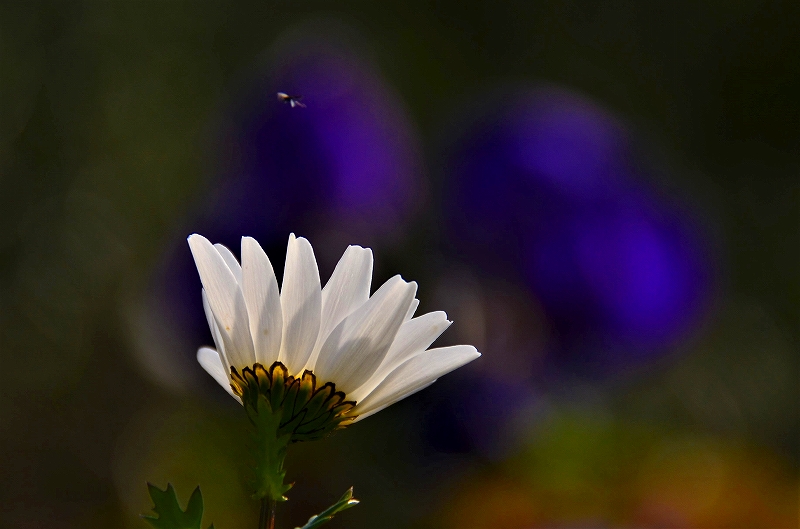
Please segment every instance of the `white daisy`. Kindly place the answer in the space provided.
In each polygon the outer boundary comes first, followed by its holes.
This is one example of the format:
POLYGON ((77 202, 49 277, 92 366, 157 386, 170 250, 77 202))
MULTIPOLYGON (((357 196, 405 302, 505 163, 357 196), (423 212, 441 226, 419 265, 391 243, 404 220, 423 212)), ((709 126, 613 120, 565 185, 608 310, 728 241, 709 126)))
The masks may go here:
POLYGON ((217 349, 201 347, 196 356, 205 370, 232 395, 246 405, 264 394, 274 409, 282 408, 281 429, 292 434, 292 441, 318 438, 337 428, 369 416, 435 382, 437 378, 481 356, 473 346, 465 345, 427 349, 451 323, 441 310, 413 318, 417 305, 416 284, 395 275, 369 296, 373 263, 372 250, 349 245, 323 289, 313 250, 308 240, 290 235, 281 293, 270 261, 254 238, 242 237, 240 264, 228 248, 195 234, 187 238, 202 281, 204 307, 217 349))

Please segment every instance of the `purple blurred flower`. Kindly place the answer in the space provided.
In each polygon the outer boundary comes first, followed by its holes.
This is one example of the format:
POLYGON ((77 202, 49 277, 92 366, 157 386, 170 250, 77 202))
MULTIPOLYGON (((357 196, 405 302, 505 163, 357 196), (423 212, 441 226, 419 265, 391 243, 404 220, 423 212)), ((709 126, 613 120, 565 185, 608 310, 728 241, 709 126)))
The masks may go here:
POLYGON ((523 256, 525 243, 530 232, 554 216, 608 194, 616 183, 626 178, 624 130, 611 116, 575 96, 551 90, 545 90, 517 98, 500 112, 490 114, 471 128, 454 157, 455 164, 447 209, 451 232, 459 248, 488 267, 496 266, 497 260, 487 254, 486 248, 492 247, 506 260, 519 264, 523 256), (497 248, 498 236, 503 243, 497 248))
POLYGON ((225 143, 232 163, 223 167, 219 195, 227 216, 237 224, 235 234, 256 228, 262 237, 284 239, 290 229, 312 234, 318 230, 342 232, 366 244, 401 231, 418 207, 424 194, 420 158, 416 137, 399 99, 370 64, 337 42, 301 35, 276 46, 272 51, 275 58, 258 79, 247 81, 230 114, 231 132, 225 143), (306 108, 296 108, 276 102, 275 93, 279 91, 302 95, 306 108))
MULTIPOLYGON (((336 38, 326 39, 304 27, 276 43, 263 63, 254 67, 234 85, 216 126, 218 132, 207 147, 217 164, 193 216, 165 253, 153 276, 151 297, 146 300, 142 312, 171 323, 164 325, 188 361, 198 340, 209 342, 192 261, 183 241, 188 231, 200 231, 231 248, 238 248, 241 234, 250 234, 262 241, 271 258, 282 261, 287 237, 292 230, 321 240, 316 253, 324 271, 349 243, 372 244, 377 248, 401 235, 425 196, 417 138, 401 102, 372 65, 336 38), (276 97, 277 92, 302 95, 305 109, 281 103, 276 97)), ((149 355, 150 359, 165 357, 160 351, 149 355)), ((155 342, 143 348, 159 346, 155 342)))
POLYGON ((455 154, 446 207, 450 242, 462 256, 480 268, 529 285, 550 319, 557 338, 556 353, 574 359, 609 364, 662 350, 686 335, 702 318, 709 291, 710 257, 693 216, 661 200, 654 189, 646 189, 644 170, 632 160, 636 153, 625 127, 610 114, 576 95, 561 90, 543 89, 514 98, 499 112, 491 113, 468 130, 455 154))
POLYGON ((597 348, 624 349, 627 353, 636 354, 671 345, 699 322, 706 307, 710 275, 709 263, 700 238, 686 217, 631 193, 598 207, 574 212, 566 218, 548 224, 529 238, 524 266, 528 282, 547 308, 556 329, 567 346, 577 338, 581 341, 591 340, 597 348))

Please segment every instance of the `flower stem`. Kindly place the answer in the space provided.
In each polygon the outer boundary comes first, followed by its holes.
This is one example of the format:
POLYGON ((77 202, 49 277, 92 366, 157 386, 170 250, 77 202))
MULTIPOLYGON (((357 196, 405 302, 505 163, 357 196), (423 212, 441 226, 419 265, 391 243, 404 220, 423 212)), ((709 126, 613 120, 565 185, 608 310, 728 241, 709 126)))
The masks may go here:
POLYGON ((289 433, 281 435, 279 431, 282 409, 273 412, 270 404, 263 395, 259 395, 254 407, 248 404, 245 409, 251 422, 255 428, 254 446, 255 466, 254 499, 261 500, 268 497, 274 501, 285 501, 284 494, 292 487, 283 483, 286 472, 283 467, 287 446, 291 438, 289 433))
POLYGON ((261 499, 261 506, 259 524, 258 529, 275 529, 276 500, 266 497, 261 499))

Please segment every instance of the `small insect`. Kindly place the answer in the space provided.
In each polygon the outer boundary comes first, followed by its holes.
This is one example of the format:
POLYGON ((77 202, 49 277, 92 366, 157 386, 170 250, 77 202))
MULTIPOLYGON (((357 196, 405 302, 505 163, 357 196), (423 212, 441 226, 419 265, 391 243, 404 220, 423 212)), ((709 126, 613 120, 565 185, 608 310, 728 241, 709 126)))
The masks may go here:
POLYGON ((303 96, 299 95, 289 95, 282 92, 278 92, 277 95, 278 100, 284 103, 288 104, 293 108, 296 106, 302 108, 306 108, 306 105, 300 101, 303 96))

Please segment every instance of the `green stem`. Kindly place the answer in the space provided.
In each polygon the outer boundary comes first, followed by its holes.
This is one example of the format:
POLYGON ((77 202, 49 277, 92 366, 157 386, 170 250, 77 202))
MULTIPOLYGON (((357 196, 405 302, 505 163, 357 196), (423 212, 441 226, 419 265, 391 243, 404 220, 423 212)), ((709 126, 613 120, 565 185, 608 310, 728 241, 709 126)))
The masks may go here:
POLYGON ((259 529, 274 529, 274 520, 275 502, 280 501, 286 501, 284 495, 292 485, 284 484, 285 471, 283 467, 287 446, 290 441, 290 434, 279 434, 282 409, 273 410, 269 402, 264 395, 259 395, 254 406, 246 404, 246 411, 255 431, 254 442, 255 471, 254 498, 261 501, 261 513, 259 529))
POLYGON ((275 529, 276 500, 268 498, 263 498, 261 501, 261 509, 258 529, 275 529))

